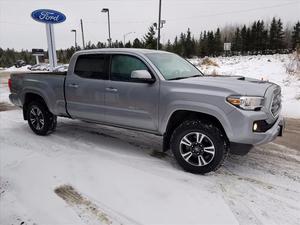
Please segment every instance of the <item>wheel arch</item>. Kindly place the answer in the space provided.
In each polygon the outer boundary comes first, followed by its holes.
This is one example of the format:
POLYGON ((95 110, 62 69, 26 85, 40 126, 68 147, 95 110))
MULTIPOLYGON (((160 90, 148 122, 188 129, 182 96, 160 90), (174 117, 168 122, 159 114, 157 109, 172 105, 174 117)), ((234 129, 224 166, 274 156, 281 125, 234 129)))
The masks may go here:
POLYGON ((229 143, 229 139, 228 138, 225 130, 222 124, 218 118, 212 115, 206 113, 190 110, 177 110, 173 112, 169 118, 163 137, 163 151, 166 151, 170 149, 170 142, 171 136, 175 129, 183 122, 189 120, 200 120, 204 122, 211 123, 219 128, 222 133, 224 136, 227 143, 229 143))
POLYGON ((42 103, 48 108, 47 104, 43 97, 40 95, 36 93, 30 92, 24 94, 23 109, 23 116, 24 120, 25 120, 29 119, 27 117, 27 112, 29 104, 34 101, 38 101, 42 103))

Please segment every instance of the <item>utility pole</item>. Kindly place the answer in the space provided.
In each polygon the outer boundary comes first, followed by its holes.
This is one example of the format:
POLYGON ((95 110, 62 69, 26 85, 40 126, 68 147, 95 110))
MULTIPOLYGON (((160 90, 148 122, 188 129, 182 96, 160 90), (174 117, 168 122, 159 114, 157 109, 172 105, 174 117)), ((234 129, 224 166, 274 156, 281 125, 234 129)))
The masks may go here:
POLYGON ((110 24, 110 16, 109 9, 107 8, 103 8, 101 12, 106 13, 108 13, 108 26, 109 40, 108 38, 109 43, 109 47, 111 47, 111 39, 110 24))
POLYGON ((83 49, 85 49, 85 44, 84 35, 83 26, 83 22, 81 18, 80 21, 81 25, 82 39, 83 45, 83 49))
POLYGON ((158 26, 158 31, 157 46, 157 50, 159 50, 160 40, 160 35, 161 21, 161 0, 159 0, 159 11, 158 26))

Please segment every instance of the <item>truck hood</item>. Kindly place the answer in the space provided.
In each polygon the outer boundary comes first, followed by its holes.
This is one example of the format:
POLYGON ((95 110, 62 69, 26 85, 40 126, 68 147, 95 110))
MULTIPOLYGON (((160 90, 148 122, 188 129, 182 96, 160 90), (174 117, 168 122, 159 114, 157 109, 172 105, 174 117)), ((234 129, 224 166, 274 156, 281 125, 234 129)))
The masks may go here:
POLYGON ((190 87, 193 86, 196 88, 208 88, 211 90, 215 89, 219 91, 223 89, 224 91, 239 95, 260 96, 264 96, 266 91, 273 83, 256 79, 248 78, 241 76, 229 76, 224 75, 220 76, 207 76, 190 78, 178 80, 175 82, 179 82, 183 84, 188 84, 190 87))

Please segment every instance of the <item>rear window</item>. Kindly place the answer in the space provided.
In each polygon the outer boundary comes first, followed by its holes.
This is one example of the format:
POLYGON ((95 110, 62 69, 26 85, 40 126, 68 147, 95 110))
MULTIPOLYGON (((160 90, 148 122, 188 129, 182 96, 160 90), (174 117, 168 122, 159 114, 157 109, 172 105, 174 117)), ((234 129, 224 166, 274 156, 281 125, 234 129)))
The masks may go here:
POLYGON ((78 57, 76 63, 74 73, 81 77, 85 78, 98 79, 108 79, 108 61, 109 57, 107 55, 93 54, 89 54, 87 55, 82 55, 78 57))

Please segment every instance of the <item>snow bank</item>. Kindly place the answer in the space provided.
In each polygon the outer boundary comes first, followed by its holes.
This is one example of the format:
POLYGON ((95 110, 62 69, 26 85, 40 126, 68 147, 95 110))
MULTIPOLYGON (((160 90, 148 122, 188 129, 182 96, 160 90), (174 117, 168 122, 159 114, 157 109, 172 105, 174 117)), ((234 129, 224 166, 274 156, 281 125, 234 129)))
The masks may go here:
POLYGON ((27 68, 31 66, 32 65, 25 65, 27 66, 20 67, 18 68, 14 66, 7 68, 2 71, 6 72, 22 72, 31 71, 27 68))

